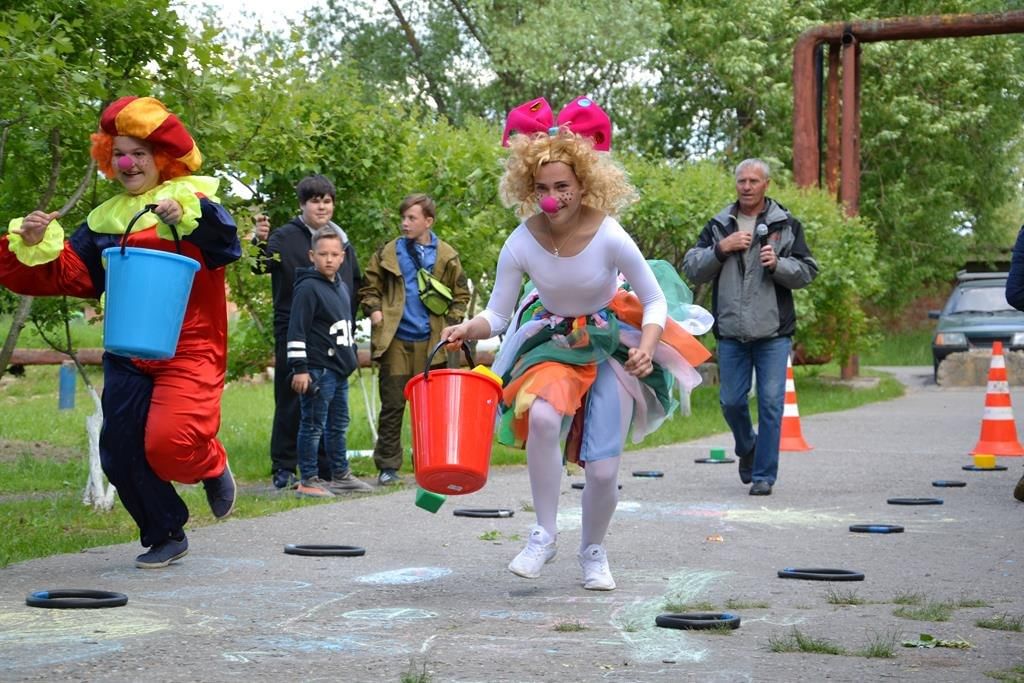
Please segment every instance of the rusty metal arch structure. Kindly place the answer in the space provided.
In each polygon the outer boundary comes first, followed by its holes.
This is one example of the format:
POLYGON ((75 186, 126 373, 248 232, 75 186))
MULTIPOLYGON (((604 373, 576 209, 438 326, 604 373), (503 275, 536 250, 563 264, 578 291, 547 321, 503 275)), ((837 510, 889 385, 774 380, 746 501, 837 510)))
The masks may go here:
POLYGON ((998 13, 941 15, 893 18, 880 20, 830 23, 808 29, 798 37, 793 50, 793 89, 794 103, 793 136, 793 178, 799 187, 821 186, 821 44, 829 44, 825 115, 827 127, 826 142, 825 183, 831 193, 836 193, 848 216, 859 214, 860 176, 860 55, 862 43, 895 40, 909 40, 1024 33, 1024 9, 998 13), (839 79, 840 67, 842 74, 841 98, 839 79))

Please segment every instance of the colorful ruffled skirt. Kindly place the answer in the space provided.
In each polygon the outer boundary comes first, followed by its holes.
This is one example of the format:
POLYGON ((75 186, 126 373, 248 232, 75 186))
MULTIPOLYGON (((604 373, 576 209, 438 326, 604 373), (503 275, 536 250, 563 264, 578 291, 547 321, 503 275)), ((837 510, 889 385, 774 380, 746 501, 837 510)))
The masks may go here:
POLYGON ((674 392, 687 395, 702 381, 696 367, 710 358, 710 352, 694 337, 710 330, 714 318, 704 309, 690 304, 691 293, 667 262, 650 262, 669 302, 669 317, 653 358, 654 370, 643 379, 630 375, 623 366, 628 356, 628 349, 639 346, 643 313, 641 302, 620 277, 620 288, 606 309, 574 318, 559 317, 544 309, 535 290, 526 292, 491 368, 505 381, 498 427, 498 442, 521 448, 527 441, 530 406, 539 397, 547 402, 563 416, 564 455, 569 462, 583 462, 620 455, 625 441, 623 411, 630 411, 628 431, 635 444, 654 431, 680 407, 674 392), (620 399, 624 394, 633 399, 628 403, 620 399))

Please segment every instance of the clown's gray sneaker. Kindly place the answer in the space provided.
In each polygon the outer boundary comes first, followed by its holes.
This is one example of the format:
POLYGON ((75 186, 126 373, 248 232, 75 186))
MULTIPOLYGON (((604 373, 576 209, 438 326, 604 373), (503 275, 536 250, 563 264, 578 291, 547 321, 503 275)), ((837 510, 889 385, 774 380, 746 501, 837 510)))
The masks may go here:
POLYGON ((508 567, 511 572, 525 578, 539 578, 541 570, 545 564, 553 560, 557 551, 556 544, 548 532, 541 526, 532 526, 526 547, 512 560, 508 567))
POLYGON ((184 537, 180 540, 170 539, 159 544, 152 546, 149 551, 136 557, 136 567, 146 569, 162 568, 183 557, 188 553, 188 538, 184 537))
POLYGON ((221 519, 230 515, 234 508, 236 496, 236 484, 229 466, 226 461, 224 469, 219 476, 203 480, 203 484, 210 509, 216 519, 221 519))
POLYGON ((577 555, 583 572, 583 587, 588 590, 600 590, 607 591, 615 589, 616 585, 609 568, 606 551, 601 545, 591 544, 577 555))

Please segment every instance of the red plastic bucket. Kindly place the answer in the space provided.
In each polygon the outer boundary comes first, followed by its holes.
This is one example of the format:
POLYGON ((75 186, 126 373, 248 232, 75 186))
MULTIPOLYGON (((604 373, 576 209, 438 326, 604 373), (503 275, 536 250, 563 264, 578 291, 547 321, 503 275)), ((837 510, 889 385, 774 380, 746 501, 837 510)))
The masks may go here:
POLYGON ((500 383, 485 374, 467 370, 428 370, 434 354, 447 342, 441 342, 432 351, 425 371, 409 380, 403 392, 410 404, 413 441, 413 460, 417 484, 427 491, 450 495, 471 494, 483 487, 487 480, 497 410, 501 393, 500 383))

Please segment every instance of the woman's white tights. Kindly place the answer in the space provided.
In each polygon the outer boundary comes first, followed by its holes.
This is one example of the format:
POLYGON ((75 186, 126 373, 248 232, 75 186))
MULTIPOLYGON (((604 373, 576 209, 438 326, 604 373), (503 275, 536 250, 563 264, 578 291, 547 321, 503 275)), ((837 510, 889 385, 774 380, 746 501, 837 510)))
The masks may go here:
MULTIPOLYGON (((553 539, 557 537, 557 514, 563 468, 562 454, 559 445, 562 417, 548 402, 538 398, 531 405, 529 415, 529 433, 527 441, 527 465, 537 523, 547 531, 553 539)), ((602 544, 618 501, 618 472, 621 455, 585 463, 585 485, 582 495, 582 511, 581 550, 592 544, 602 544)), ((623 417, 623 429, 628 428, 629 415, 623 417)), ((620 400, 632 400, 627 396, 620 396, 620 400)))

